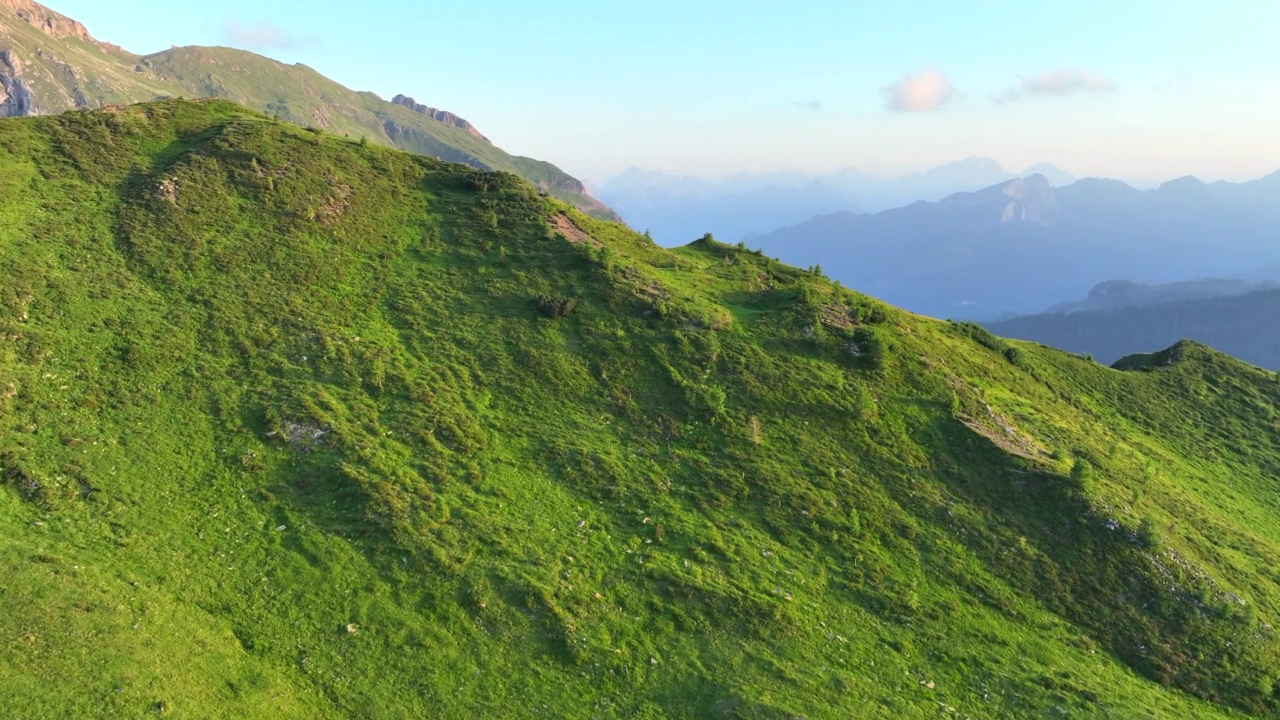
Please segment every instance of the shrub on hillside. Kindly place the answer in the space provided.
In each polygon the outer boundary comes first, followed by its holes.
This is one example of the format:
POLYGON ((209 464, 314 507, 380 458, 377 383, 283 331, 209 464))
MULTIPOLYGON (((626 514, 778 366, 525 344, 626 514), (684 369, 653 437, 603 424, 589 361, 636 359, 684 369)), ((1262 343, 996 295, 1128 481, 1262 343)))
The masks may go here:
POLYGON ((1070 476, 1072 481, 1081 492, 1087 494, 1092 490, 1092 486, 1095 476, 1093 466, 1088 460, 1081 458, 1077 458, 1073 463, 1070 476))
POLYGON ((866 358, 873 368, 878 369, 883 367, 888 350, 886 341, 881 335, 870 329, 859 329, 854 336, 855 344, 859 350, 858 355, 866 358))
POLYGON ((539 311, 546 317, 556 319, 568 316, 576 308, 577 298, 561 295, 545 293, 539 295, 536 300, 539 311))
POLYGON ((981 345, 988 348, 999 352, 1004 350, 1006 344, 985 328, 975 323, 969 322, 953 322, 951 326, 962 334, 966 335, 981 345))
POLYGON ((1162 544, 1158 525, 1152 516, 1145 516, 1140 523, 1137 533, 1138 542, 1143 548, 1153 552, 1159 550, 1162 544))

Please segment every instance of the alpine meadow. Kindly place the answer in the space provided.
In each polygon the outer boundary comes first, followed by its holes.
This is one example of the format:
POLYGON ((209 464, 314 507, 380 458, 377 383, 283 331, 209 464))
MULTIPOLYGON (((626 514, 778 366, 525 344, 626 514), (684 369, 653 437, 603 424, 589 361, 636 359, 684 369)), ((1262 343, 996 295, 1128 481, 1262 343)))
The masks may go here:
MULTIPOLYGON (((850 70, 846 105, 810 87, 848 63, 880 73, 950 37, 989 37, 948 3, 914 10, 742 4, 730 16, 698 6, 619 7, 554 0, 530 9, 492 0, 427 10, 388 0, 364 8, 260 2, 262 18, 293 12, 297 28, 256 22, 238 0, 215 9, 173 4, 153 26, 138 24, 152 0, 112 5, 135 43, 163 30, 190 42, 225 13, 228 44, 279 51, 290 65, 242 49, 188 45, 142 56, 94 39, 82 24, 29 0, 0 2, 0 718, 760 720, 1096 718, 1178 720, 1280 718, 1280 384, 1269 317, 1279 271, 1266 240, 1280 215, 1280 173, 1254 182, 1181 180, 1148 191, 1027 162, 1021 145, 1050 130, 1061 154, 1100 118, 1137 123, 1124 55, 1153 57, 1182 20, 1139 25, 1149 40, 1111 52, 1027 6, 1017 12, 1024 40, 880 85, 850 70), (334 53, 333 17, 344 17, 336 78, 431 91, 505 143, 564 166, 505 152, 452 111, 348 89, 302 63, 334 53), (947 152, 1000 152, 920 172, 831 170, 826 158, 898 156, 939 164, 929 137, 947 152), (978 73, 1068 46, 1095 51, 1102 72, 978 73), (753 121, 788 130, 773 148, 796 172, 753 156, 753 121), (601 185, 578 181, 626 159, 663 164, 601 185), (680 247, 662 245, 714 210, 708 233, 680 247), (616 213, 590 194, 596 186, 627 200, 616 213), (746 233, 761 217, 791 224, 746 233), (1053 311, 1012 320, 996 311, 1053 311)), ((1147 147, 1197 147, 1229 166, 1237 125, 1214 125, 1206 102, 1191 116, 1168 111, 1169 133, 1116 150, 1125 123, 1109 124, 1097 147, 1142 170, 1147 147), (1180 125, 1221 128, 1221 142, 1200 143, 1180 125)), ((1213 68, 1187 50, 1197 82, 1213 68)), ((1249 157, 1271 158, 1262 132, 1249 157)))
POLYGON ((895 310, 823 279, 709 238, 669 251, 618 225, 588 218, 519 179, 308 131, 221 101, 163 103, 0 122, 2 452, 5 628, 0 705, 9 717, 319 717, 845 717, 858 715, 1020 717, 1056 712, 1123 717, 1226 717, 1273 712, 1279 540, 1274 491, 1280 383, 1271 375, 1189 342, 1112 370, 1068 354, 895 310))

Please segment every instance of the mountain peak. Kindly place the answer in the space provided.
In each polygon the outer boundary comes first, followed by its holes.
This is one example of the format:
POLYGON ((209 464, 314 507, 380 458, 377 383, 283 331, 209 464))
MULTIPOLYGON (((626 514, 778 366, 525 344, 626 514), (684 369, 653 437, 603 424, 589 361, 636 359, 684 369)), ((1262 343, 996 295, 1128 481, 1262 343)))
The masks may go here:
POLYGON ((1052 220, 1057 210, 1056 200, 1048 179, 1039 173, 1013 180, 1004 186, 1001 193, 1010 199, 1004 210, 1001 222, 1020 221, 1028 221, 1046 224, 1052 220))
POLYGON ((947 197, 938 204, 954 207, 979 208, 985 214, 996 208, 1000 211, 1000 222, 1011 222, 1028 221, 1048 225, 1057 214, 1057 204, 1053 189, 1045 176, 1036 174, 1026 177, 1000 182, 975 192, 960 192, 947 197))
POLYGON ((12 12, 20 18, 47 35, 56 39, 73 38, 90 41, 94 40, 84 25, 31 0, 0 0, 0 10, 12 12))
POLYGON ((1205 183, 1195 176, 1188 175, 1165 182, 1159 186, 1158 190, 1163 191, 1170 190, 1174 191, 1197 190, 1205 188, 1205 183))
POLYGON ((440 122, 465 130, 478 139, 487 140, 485 136, 479 132, 477 128, 466 120, 450 112, 431 107, 418 103, 411 97, 399 93, 392 99, 392 103, 405 107, 415 112, 432 118, 440 122))
POLYGON ((1057 187, 1062 187, 1076 182, 1077 178, 1070 173, 1057 166, 1050 163, 1037 163, 1023 171, 1022 176, 1024 177, 1037 174, 1045 176, 1048 180, 1050 185, 1057 187))

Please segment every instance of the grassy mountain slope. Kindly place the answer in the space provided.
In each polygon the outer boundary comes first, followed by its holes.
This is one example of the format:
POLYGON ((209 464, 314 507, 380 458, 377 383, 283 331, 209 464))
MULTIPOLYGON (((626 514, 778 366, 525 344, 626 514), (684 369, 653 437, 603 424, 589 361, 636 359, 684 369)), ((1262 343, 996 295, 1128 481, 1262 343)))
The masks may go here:
POLYGON ((367 93, 353 91, 300 64, 291 66, 245 51, 215 47, 179 47, 143 57, 94 40, 82 26, 29 0, 2 0, 0 8, 0 76, 30 96, 25 112, 11 99, 6 113, 4 97, 0 97, 0 115, 48 114, 78 108, 133 103, 167 97, 221 97, 297 123, 451 161, 520 175, 547 192, 601 218, 617 219, 609 209, 589 196, 581 183, 549 163, 508 154, 477 134, 367 93))
POLYGON ((1275 484, 1280 389, 1271 376, 1191 343, 1120 373, 1063 353, 896 311, 816 276, 709 239, 669 252, 618 225, 590 219, 518 179, 314 133, 223 102, 163 102, 113 111, 0 121, 0 573, 0 712, 9 717, 605 717, 823 718, 830 717, 1230 717, 1274 711, 1280 541, 1275 484))
POLYGON ((1034 341, 1082 354, 1090 354, 1103 363, 1112 363, 1127 355, 1165 347, 1179 338, 1190 338, 1263 368, 1280 369, 1280 339, 1274 329, 1280 318, 1280 290, 1273 289, 1228 296, 1203 298, 1101 311, 1029 315, 986 324, 989 329, 1001 335, 1034 341))

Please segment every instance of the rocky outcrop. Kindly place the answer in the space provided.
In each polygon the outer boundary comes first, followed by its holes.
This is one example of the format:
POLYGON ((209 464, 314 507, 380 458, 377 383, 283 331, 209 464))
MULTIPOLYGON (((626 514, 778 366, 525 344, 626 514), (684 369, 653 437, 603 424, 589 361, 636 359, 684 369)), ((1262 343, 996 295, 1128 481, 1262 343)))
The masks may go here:
POLYGON ((74 38, 94 42, 85 26, 79 22, 53 11, 46 7, 30 0, 0 0, 0 11, 12 12, 34 27, 55 39, 74 38))
POLYGON ((450 112, 430 107, 416 102, 413 98, 400 94, 393 98, 392 102, 446 124, 465 130, 475 137, 488 142, 487 138, 483 135, 470 123, 464 119, 450 112))
POLYGON ((587 190, 584 184, 575 178, 565 175, 550 182, 546 181, 538 183, 541 189, 549 191, 556 191, 570 194, 587 195, 587 190))
POLYGON ((1002 222, 1023 221, 1045 224, 1051 223, 1057 216, 1057 203, 1052 189, 1046 177, 1037 173, 1030 176, 1012 181, 1004 187, 1002 194, 1010 200, 1003 211, 1002 222))
MULTIPOLYGON (((23 63, 12 50, 2 50, 0 54, 0 117, 19 117, 39 114, 30 88, 22 79, 23 63)), ((1 3, 8 0, 0 0, 1 3)))
POLYGON ((558 177, 550 180, 541 180, 535 183, 539 190, 569 200, 580 209, 587 213, 603 219, 620 222, 621 218, 610 208, 602 202, 590 195, 584 184, 575 178, 561 173, 558 177))

